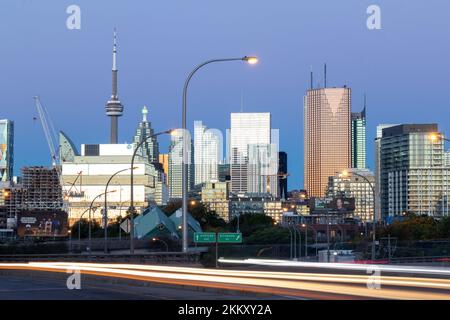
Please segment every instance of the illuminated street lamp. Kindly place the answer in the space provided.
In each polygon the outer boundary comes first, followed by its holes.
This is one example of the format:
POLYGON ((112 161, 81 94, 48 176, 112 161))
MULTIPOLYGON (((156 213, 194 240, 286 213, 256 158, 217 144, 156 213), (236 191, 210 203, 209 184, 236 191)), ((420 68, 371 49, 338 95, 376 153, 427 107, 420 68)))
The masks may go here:
POLYGON ((188 141, 186 133, 187 127, 186 123, 187 105, 187 93, 190 81, 196 72, 200 69, 206 65, 213 63, 219 62, 242 61, 246 62, 251 65, 258 63, 258 58, 253 56, 243 56, 245 57, 236 58, 214 59, 206 61, 200 64, 193 69, 186 79, 183 90, 182 107, 182 127, 183 131, 182 160, 182 223, 183 227, 182 244, 182 251, 187 254, 188 250, 188 239, 187 216, 188 207, 187 190, 188 177, 187 176, 187 149, 188 141))
POLYGON ((136 156, 139 149, 145 142, 154 137, 164 134, 172 134, 174 130, 168 130, 151 135, 144 137, 137 145, 134 150, 131 160, 130 184, 130 205, 129 209, 130 219, 130 253, 134 255, 134 216, 135 212, 134 203, 134 178, 133 174, 134 170, 134 161, 136 156))
POLYGON ((446 138, 443 134, 437 133, 431 133, 429 136, 429 140, 430 138, 431 142, 437 142, 442 140, 445 141, 450 142, 450 139, 446 138))
POLYGON ((166 247, 166 252, 169 252, 169 248, 167 243, 163 240, 156 237, 153 237, 152 240, 154 242, 159 242, 157 241, 164 243, 164 244, 166 247))
POLYGON ((97 198, 101 197, 102 196, 107 194, 108 193, 112 193, 117 191, 115 190, 111 190, 113 191, 102 192, 104 193, 99 194, 93 198, 89 207, 89 222, 88 226, 89 232, 89 254, 91 251, 91 213, 93 204, 97 198))
MULTIPOLYGON (((104 254, 108 253, 107 238, 107 226, 108 222, 107 203, 107 198, 108 188, 110 183, 115 176, 130 169, 131 168, 126 168, 116 172, 112 175, 110 177, 106 184, 105 188, 104 207, 104 254)), ((134 167, 130 170, 134 170, 138 167, 134 167)))

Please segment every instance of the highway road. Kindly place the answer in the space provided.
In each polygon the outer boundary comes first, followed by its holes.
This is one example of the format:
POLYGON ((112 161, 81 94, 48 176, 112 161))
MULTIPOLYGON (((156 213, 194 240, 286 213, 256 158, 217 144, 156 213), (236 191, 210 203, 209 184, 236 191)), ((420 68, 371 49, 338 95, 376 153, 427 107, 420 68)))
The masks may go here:
MULTIPOLYGON (((406 274, 399 276, 383 275, 382 270, 380 274, 361 274, 321 273, 319 266, 316 272, 291 272, 242 270, 230 269, 214 269, 179 267, 155 265, 143 265, 123 264, 51 262, 41 263, 12 263, 0 264, 0 270, 19 270, 26 272, 67 273, 67 270, 80 270, 81 274, 112 279, 124 279, 147 283, 173 285, 188 287, 193 289, 204 288, 225 290, 236 293, 259 294, 267 295, 267 298, 330 299, 418 299, 431 300, 450 299, 450 279, 446 278, 446 272, 450 274, 450 270, 435 268, 415 268, 420 270, 420 274, 411 276, 412 270, 416 267, 408 267, 406 274)), ((182 292, 183 299, 205 299, 214 293, 195 290, 195 292, 182 292)), ((102 296, 102 290, 108 291, 109 285, 105 283, 105 287, 93 287, 92 296, 102 296)), ((149 295, 157 299, 159 292, 155 291, 149 295)), ((374 270, 374 266, 357 266, 361 268, 370 268, 374 270)), ((129 295, 134 294, 133 290, 129 289, 129 295)), ((345 265, 341 264, 341 271, 345 265)), ((253 297, 246 295, 247 299, 253 297)), ((109 297, 107 292, 104 297, 109 297)))
POLYGON ((17 274, 13 276, 4 276, 0 275, 0 300, 185 300, 189 297, 194 297, 200 300, 226 300, 261 299, 264 297, 259 296, 232 294, 213 292, 204 292, 196 290, 173 288, 165 286, 152 285, 148 286, 132 286, 125 284, 110 283, 103 281, 86 281, 82 280, 81 290, 68 290, 65 279, 51 278, 36 278, 24 277, 17 274))

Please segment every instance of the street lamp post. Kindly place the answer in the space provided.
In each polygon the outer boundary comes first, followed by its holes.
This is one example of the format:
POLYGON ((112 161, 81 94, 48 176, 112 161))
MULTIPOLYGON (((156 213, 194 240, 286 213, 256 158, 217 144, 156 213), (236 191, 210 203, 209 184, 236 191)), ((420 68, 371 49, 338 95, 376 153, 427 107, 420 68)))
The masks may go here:
POLYGON ((134 255, 134 216, 135 212, 134 203, 134 178, 133 174, 134 170, 134 161, 136 156, 139 149, 145 142, 151 138, 164 134, 171 134, 173 130, 166 130, 143 138, 137 145, 134 150, 131 161, 130 184, 130 205, 129 209, 130 219, 130 253, 134 255))
POLYGON ((290 260, 294 259, 293 258, 293 236, 292 231, 290 227, 290 223, 289 222, 287 230, 288 229, 290 233, 290 260))
MULTIPOLYGON (((376 217, 375 213, 376 203, 376 194, 375 189, 373 185, 367 177, 365 177, 365 176, 352 171, 350 174, 354 174, 354 175, 359 177, 366 181, 370 186, 372 191, 373 199, 373 212, 372 239, 371 260, 373 261, 375 260, 375 256, 376 228, 376 217)), ((348 171, 344 171, 342 175, 345 177, 349 175, 348 171)))
POLYGON ((161 239, 155 237, 151 239, 153 240, 151 241, 155 242, 159 241, 160 242, 164 243, 164 244, 166 248, 166 252, 169 252, 169 248, 167 242, 161 239))
MULTIPOLYGON (((115 173, 111 176, 107 182, 105 187, 104 208, 104 254, 108 253, 107 236, 108 215, 107 210, 107 198, 108 188, 110 183, 115 176, 125 171, 130 170, 130 168, 126 168, 121 170, 120 170, 115 173)), ((131 168, 135 170, 135 167, 131 168)))
MULTIPOLYGON (((443 134, 437 133, 431 133, 429 136, 429 140, 430 138, 431 142, 435 142, 441 140, 448 142, 450 142, 450 139, 446 138, 443 134)), ((448 215, 449 210, 448 199, 448 186, 446 189, 447 197, 447 199, 446 204, 447 202, 446 214, 448 215)), ((448 178, 448 168, 446 171, 446 175, 448 178)), ((442 213, 444 210, 444 208, 442 208, 442 213)), ((443 202, 442 205, 443 207, 443 202)))
POLYGON ((78 221, 78 246, 81 253, 81 224, 82 218, 86 212, 90 210, 90 208, 89 208, 85 210, 81 215, 78 221))
POLYGON ((89 238, 88 242, 89 246, 89 255, 91 252, 91 213, 93 204, 97 198, 101 197, 102 196, 108 194, 106 193, 111 193, 115 192, 115 190, 111 190, 113 191, 104 192, 100 194, 99 194, 93 198, 89 207, 89 219, 88 228, 89 232, 88 238, 89 238))
POLYGON ((69 253, 71 253, 72 249, 72 243, 71 230, 68 230, 69 238, 69 253))
POLYGON ((301 226, 305 228, 305 258, 309 257, 308 256, 307 238, 308 234, 307 232, 308 230, 306 223, 303 223, 301 226))
POLYGON ((327 226, 327 262, 330 262, 330 243, 329 239, 330 235, 330 226, 331 222, 329 222, 328 215, 327 216, 326 222, 327 226))
POLYGON ((239 58, 213 59, 202 63, 193 69, 186 79, 183 90, 182 107, 182 128, 183 132, 182 161, 182 224, 183 228, 182 243, 182 248, 183 252, 188 253, 188 238, 187 215, 187 185, 188 181, 187 176, 187 168, 188 164, 187 153, 188 138, 186 134, 187 127, 186 123, 187 103, 187 92, 190 81, 194 75, 198 70, 206 65, 213 63, 219 62, 240 61, 245 61, 250 64, 254 64, 258 62, 258 59, 255 57, 250 57, 247 56, 239 58))
POLYGON ((294 225, 294 228, 296 232, 298 232, 299 241, 298 243, 299 249, 298 254, 298 258, 301 258, 301 247, 302 249, 301 240, 301 232, 300 228, 297 227, 299 226, 294 225))

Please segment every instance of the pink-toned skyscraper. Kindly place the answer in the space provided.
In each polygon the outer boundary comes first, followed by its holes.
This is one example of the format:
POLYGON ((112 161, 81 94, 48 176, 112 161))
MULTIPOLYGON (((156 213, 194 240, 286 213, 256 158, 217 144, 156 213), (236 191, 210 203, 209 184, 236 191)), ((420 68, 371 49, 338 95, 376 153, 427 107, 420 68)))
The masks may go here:
POLYGON ((315 197, 324 197, 328 181, 328 177, 351 167, 351 89, 346 87, 341 88, 321 88, 308 90, 304 99, 304 186, 310 196, 315 197))

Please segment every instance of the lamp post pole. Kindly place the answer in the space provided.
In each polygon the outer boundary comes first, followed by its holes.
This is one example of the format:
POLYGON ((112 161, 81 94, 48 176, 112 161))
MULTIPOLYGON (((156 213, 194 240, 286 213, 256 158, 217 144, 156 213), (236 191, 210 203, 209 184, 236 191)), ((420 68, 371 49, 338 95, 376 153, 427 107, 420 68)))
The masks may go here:
MULTIPOLYGON (((104 192, 100 194, 93 198, 89 207, 89 222, 88 227, 89 233, 88 237, 89 239, 88 244, 89 242, 89 255, 91 252, 91 213, 93 204, 96 199, 107 194, 104 192)), ((116 191, 114 189, 113 191, 109 191, 109 193, 116 191)))
POLYGON ((90 208, 89 208, 85 210, 81 215, 78 221, 78 244, 80 252, 81 252, 81 221, 83 216, 86 212, 90 210, 90 208))
POLYGON ((365 176, 352 171, 351 173, 345 172, 344 171, 344 176, 351 174, 355 174, 354 175, 359 177, 366 181, 370 186, 372 191, 373 203, 373 214, 372 237, 371 256, 371 260, 374 261, 375 259, 375 251, 376 245, 375 247, 376 237, 376 222, 377 222, 375 213, 376 203, 376 194, 375 189, 373 185, 367 177, 365 177, 365 176))
POLYGON ((170 134, 173 130, 167 130, 145 137, 139 142, 134 150, 131 161, 130 184, 130 205, 129 209, 130 219, 130 254, 134 254, 134 216, 135 212, 134 203, 134 175, 133 177, 134 169, 134 161, 138 151, 145 142, 151 138, 164 134, 170 134))
POLYGON ((290 223, 288 226, 288 229, 290 233, 290 260, 294 259, 293 258, 293 236, 292 231, 290 227, 290 223))
POLYGON ((187 186, 188 182, 187 171, 189 163, 187 157, 188 135, 186 134, 187 128, 186 122, 187 104, 187 93, 189 84, 191 80, 194 75, 198 70, 206 65, 213 63, 219 62, 240 61, 245 61, 251 64, 254 64, 258 61, 256 57, 246 57, 236 58, 214 59, 202 63, 193 69, 186 79, 183 90, 182 105, 182 136, 183 140, 182 153, 182 228, 183 232, 182 239, 182 249, 184 253, 188 253, 188 238, 187 215, 187 186))
POLYGON ((166 252, 169 252, 169 248, 167 242, 161 239, 157 238, 153 238, 151 239, 155 242, 159 241, 163 243, 164 243, 164 244, 166 248, 166 252))
POLYGON ((104 253, 106 254, 108 253, 107 236, 108 217, 107 208, 107 199, 108 187, 113 178, 120 173, 124 172, 125 171, 130 170, 130 168, 126 168, 121 170, 120 170, 113 174, 109 179, 106 184, 105 188, 104 207, 104 253))
POLYGON ((302 224, 302 227, 306 228, 305 229, 305 258, 309 257, 308 256, 307 238, 308 234, 308 227, 306 223, 306 222, 302 224))

